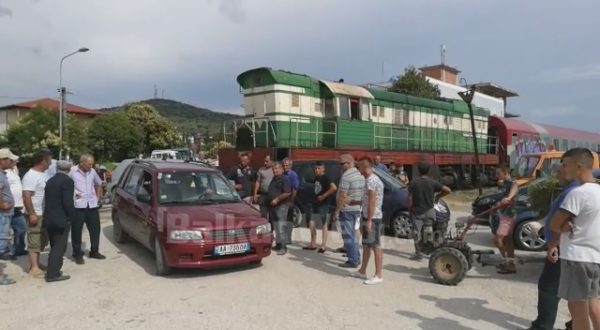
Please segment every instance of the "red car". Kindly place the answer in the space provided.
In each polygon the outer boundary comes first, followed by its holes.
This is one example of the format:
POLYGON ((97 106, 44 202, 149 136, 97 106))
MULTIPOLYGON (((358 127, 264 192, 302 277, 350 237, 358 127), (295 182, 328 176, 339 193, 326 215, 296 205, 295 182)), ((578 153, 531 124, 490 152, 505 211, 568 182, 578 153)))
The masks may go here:
POLYGON ((121 244, 133 238, 155 253, 157 275, 168 275, 173 268, 210 268, 250 263, 260 263, 263 258, 270 255, 273 238, 270 225, 256 209, 241 200, 229 182, 220 172, 200 163, 136 160, 129 165, 121 177, 115 190, 112 209, 113 231, 114 239, 121 244))

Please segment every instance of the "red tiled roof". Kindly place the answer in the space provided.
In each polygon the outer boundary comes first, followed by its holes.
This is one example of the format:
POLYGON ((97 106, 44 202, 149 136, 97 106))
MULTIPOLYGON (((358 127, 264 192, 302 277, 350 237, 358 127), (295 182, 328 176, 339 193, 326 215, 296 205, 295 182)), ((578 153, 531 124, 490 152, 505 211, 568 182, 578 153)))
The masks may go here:
MULTIPOLYGON (((15 108, 26 109, 31 109, 37 106, 45 107, 52 109, 59 109, 61 103, 57 100, 49 98, 43 98, 39 99, 0 107, 0 110, 15 108)), ((64 106, 68 113, 81 114, 86 115, 95 116, 100 114, 100 112, 90 109, 79 106, 72 104, 68 103, 64 106)))

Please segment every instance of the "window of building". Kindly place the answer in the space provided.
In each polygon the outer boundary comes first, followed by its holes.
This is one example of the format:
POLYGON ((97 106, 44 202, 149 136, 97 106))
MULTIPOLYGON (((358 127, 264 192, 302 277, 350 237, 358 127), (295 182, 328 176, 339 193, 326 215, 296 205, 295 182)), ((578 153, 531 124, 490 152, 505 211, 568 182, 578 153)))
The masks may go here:
POLYGON ((385 107, 380 106, 379 109, 379 117, 385 117, 385 107))
POLYGON ((315 108, 314 106, 315 112, 322 112, 321 105, 321 103, 319 102, 315 102, 315 108))

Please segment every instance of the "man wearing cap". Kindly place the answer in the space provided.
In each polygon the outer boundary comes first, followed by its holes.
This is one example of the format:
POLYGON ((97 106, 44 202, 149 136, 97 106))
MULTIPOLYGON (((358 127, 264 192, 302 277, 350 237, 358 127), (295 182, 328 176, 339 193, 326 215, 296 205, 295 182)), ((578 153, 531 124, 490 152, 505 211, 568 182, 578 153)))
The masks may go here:
POLYGON ((25 235, 27 230, 27 226, 23 211, 22 184, 18 171, 17 164, 19 157, 15 155, 9 158, 11 161, 11 168, 6 170, 6 175, 10 185, 11 192, 15 201, 14 208, 14 213, 11 221, 11 225, 13 232, 13 259, 19 256, 25 255, 28 253, 25 249, 25 235))
POLYGON ((44 218, 44 227, 46 228, 51 248, 48 260, 46 279, 47 282, 52 282, 66 280, 70 278, 70 276, 62 274, 61 270, 63 263, 63 257, 67 247, 69 232, 72 220, 75 214, 74 199, 74 181, 68 176, 71 169, 71 163, 67 161, 58 161, 57 166, 57 173, 47 181, 45 189, 44 218))
POLYGON ((82 232, 84 224, 86 225, 90 236, 90 247, 89 258, 98 259, 105 259, 106 257, 99 253, 100 230, 101 231, 99 214, 100 202, 102 195, 102 181, 96 172, 93 168, 94 160, 93 155, 85 154, 80 157, 80 161, 78 166, 72 168, 70 175, 74 182, 75 188, 75 216, 72 223, 71 234, 73 252, 73 256, 77 264, 84 264, 82 246, 82 232))
MULTIPOLYGON (((10 226, 14 209, 14 199, 11 192, 9 183, 5 173, 6 170, 11 168, 12 164, 11 158, 14 156, 8 149, 0 149, 0 227, 0 255, 10 254, 9 239, 9 234, 10 226)), ((16 282, 3 274, 0 267, 0 285, 12 284, 16 282)))

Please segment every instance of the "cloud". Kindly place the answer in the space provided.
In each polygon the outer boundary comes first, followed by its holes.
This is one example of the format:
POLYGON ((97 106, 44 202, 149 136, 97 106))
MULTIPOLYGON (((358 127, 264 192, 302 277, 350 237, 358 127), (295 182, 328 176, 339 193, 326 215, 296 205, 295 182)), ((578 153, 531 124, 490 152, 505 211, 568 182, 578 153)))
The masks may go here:
POLYGON ((223 14, 230 20, 236 23, 240 23, 246 20, 246 13, 242 7, 241 0, 219 0, 219 11, 223 14))
POLYGON ((556 105, 554 106, 550 106, 535 108, 528 113, 537 119, 544 119, 549 117, 556 118, 562 118, 574 115, 579 111, 575 106, 567 105, 556 105))
POLYGON ((600 79, 600 63, 590 63, 582 65, 554 68, 546 71, 541 74, 541 80, 547 83, 569 83, 587 80, 591 80, 600 79))
POLYGON ((12 16, 13 13, 12 10, 4 6, 0 5, 0 17, 5 16, 12 16))

